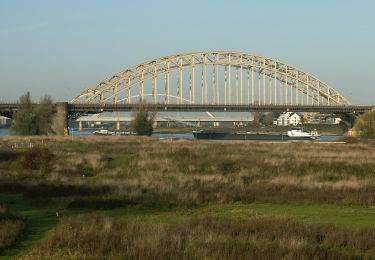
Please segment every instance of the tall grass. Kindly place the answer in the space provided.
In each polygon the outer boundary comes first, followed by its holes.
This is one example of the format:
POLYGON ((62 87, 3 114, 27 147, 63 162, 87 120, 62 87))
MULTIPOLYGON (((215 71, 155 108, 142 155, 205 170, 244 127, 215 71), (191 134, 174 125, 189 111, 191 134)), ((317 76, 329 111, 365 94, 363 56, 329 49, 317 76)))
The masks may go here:
POLYGON ((18 216, 8 210, 7 208, 0 206, 0 253, 7 247, 11 245, 20 235, 24 227, 24 223, 21 217, 18 216))
POLYGON ((123 259, 339 259, 368 258, 375 257, 375 230, 371 229, 353 230, 340 229, 329 226, 296 224, 285 220, 252 218, 246 221, 233 222, 229 221, 209 218, 195 219, 176 224, 163 224, 120 222, 107 217, 96 215, 85 215, 65 220, 24 259, 49 258, 100 259, 104 258, 123 259))

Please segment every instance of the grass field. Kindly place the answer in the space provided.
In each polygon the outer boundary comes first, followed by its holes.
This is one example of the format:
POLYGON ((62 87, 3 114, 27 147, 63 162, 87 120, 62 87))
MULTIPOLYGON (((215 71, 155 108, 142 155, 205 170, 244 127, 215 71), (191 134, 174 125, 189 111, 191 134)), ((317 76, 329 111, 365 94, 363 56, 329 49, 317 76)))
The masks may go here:
MULTIPOLYGON (((4 258, 34 259, 43 257, 56 259, 133 258, 173 259, 178 258, 200 259, 205 258, 274 258, 299 259, 354 258, 362 259, 375 258, 375 146, 370 143, 336 144, 302 143, 219 142, 179 140, 161 140, 133 137, 127 138, 83 137, 73 140, 66 138, 2 138, 0 152, 0 206, 17 221, 18 225, 0 252, 4 258)), ((6 225, 0 213, 0 230, 6 225)))

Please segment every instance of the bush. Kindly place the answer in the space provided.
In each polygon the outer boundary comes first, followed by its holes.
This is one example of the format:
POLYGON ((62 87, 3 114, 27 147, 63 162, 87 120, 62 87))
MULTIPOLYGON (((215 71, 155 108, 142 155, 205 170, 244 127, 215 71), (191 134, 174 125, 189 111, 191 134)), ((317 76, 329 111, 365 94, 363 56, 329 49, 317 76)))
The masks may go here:
POLYGON ((375 111, 370 111, 364 114, 356 120, 354 128, 359 134, 361 138, 368 139, 375 139, 375 111))
POLYGON ((148 136, 152 135, 153 131, 153 122, 156 115, 155 113, 151 113, 149 112, 146 104, 142 103, 141 103, 138 110, 135 115, 134 117, 133 124, 133 130, 138 134, 136 135, 148 136))
POLYGON ((34 147, 25 153, 21 161, 21 165, 24 169, 37 170, 44 172, 50 171, 52 167, 52 160, 54 156, 52 152, 47 148, 38 147, 34 147))

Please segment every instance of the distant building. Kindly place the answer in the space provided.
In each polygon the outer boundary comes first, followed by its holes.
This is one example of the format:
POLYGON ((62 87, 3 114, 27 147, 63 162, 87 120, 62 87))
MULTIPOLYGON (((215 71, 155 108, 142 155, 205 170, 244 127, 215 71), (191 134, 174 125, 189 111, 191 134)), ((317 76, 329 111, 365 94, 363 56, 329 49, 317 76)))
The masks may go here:
POLYGON ((326 124, 341 124, 339 123, 343 120, 341 118, 333 117, 328 117, 328 119, 327 117, 323 123, 326 124))
POLYGON ((304 121, 304 124, 338 124, 341 122, 341 118, 337 117, 336 116, 331 114, 327 114, 316 112, 306 112, 303 117, 304 121))
POLYGON ((301 124, 302 119, 300 115, 296 113, 292 112, 287 112, 282 114, 274 121, 274 125, 283 126, 288 126, 292 125, 295 126, 301 124))
POLYGON ((0 116, 0 127, 7 127, 11 125, 11 119, 3 116, 0 116))
MULTIPOLYGON (((194 112, 158 112, 155 118, 155 127, 221 127, 225 128, 230 127, 243 127, 253 121, 253 117, 250 113, 244 112, 231 113, 225 112, 211 112, 213 113, 202 112, 198 113, 194 112)), ((133 116, 131 112, 105 112, 105 113, 82 116, 76 119, 76 121, 80 130, 87 127, 94 128, 125 128, 129 126, 133 120, 133 116)))
POLYGON ((303 117, 304 121, 304 124, 320 124, 322 121, 322 114, 318 112, 305 112, 303 117))

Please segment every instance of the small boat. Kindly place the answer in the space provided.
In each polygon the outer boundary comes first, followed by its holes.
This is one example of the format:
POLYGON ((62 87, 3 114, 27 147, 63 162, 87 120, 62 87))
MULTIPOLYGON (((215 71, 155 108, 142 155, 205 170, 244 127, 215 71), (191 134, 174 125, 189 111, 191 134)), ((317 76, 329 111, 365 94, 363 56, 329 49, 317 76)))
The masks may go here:
POLYGON ((226 140, 266 140, 264 141, 279 140, 284 141, 291 140, 315 140, 320 136, 316 130, 316 129, 310 132, 305 131, 303 128, 297 127, 299 128, 293 128, 285 134, 283 133, 265 133, 243 132, 234 132, 236 133, 227 132, 209 131, 203 130, 193 131, 194 138, 197 139, 226 140))
POLYGON ((138 135, 134 132, 128 131, 118 131, 120 132, 115 132, 115 135, 122 135, 120 136, 126 135, 124 136, 129 136, 138 135))
POLYGON ((115 135, 115 132, 107 130, 108 129, 102 129, 98 131, 94 131, 93 134, 96 135, 102 135, 106 136, 111 135, 115 135))

